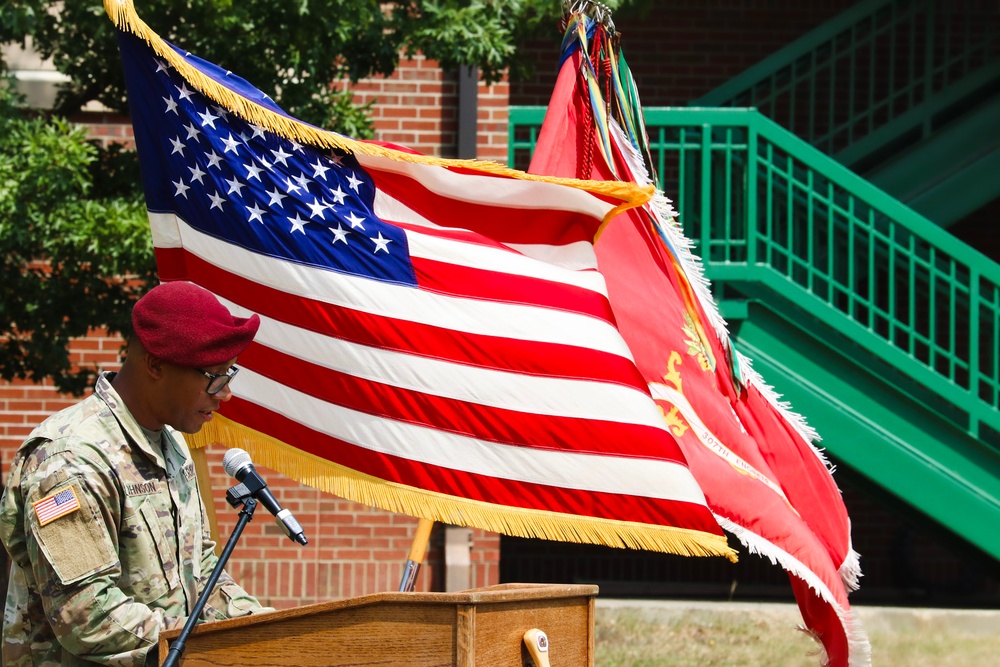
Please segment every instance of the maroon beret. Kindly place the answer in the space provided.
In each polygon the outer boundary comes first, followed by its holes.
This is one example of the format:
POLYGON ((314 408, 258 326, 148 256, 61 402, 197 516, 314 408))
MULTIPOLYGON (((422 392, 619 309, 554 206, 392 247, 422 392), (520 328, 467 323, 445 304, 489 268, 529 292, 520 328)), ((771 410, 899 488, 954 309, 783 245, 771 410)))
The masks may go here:
POLYGON ((258 329, 261 321, 256 313, 249 318, 236 318, 210 291, 188 282, 176 281, 159 284, 136 302, 132 314, 133 331, 147 352, 172 364, 188 367, 208 367, 223 363, 239 355, 250 344, 258 329))

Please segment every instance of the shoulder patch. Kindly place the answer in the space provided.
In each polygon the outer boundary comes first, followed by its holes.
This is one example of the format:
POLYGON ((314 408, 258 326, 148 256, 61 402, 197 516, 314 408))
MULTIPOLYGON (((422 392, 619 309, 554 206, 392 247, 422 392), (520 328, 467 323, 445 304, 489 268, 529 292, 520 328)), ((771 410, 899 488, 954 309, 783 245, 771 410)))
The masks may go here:
MULTIPOLYGON (((31 525, 27 527, 33 534, 42 558, 49 563, 59 584, 69 585, 95 573, 113 567, 118 561, 117 553, 93 496, 85 491, 79 479, 71 479, 69 484, 31 505, 38 521, 25 521, 31 525), (52 513, 57 515, 71 505, 75 508, 54 518, 50 515, 48 522, 41 524, 47 510, 37 511, 40 504, 51 499, 54 507, 60 507, 52 513), (69 490, 69 495, 61 495, 69 490), (61 503, 57 506, 56 499, 61 503)), ((47 583, 39 581, 39 587, 45 591, 47 583)))
POLYGON ((50 522, 79 510, 81 506, 73 486, 65 489, 34 502, 33 507, 40 526, 44 526, 50 522))

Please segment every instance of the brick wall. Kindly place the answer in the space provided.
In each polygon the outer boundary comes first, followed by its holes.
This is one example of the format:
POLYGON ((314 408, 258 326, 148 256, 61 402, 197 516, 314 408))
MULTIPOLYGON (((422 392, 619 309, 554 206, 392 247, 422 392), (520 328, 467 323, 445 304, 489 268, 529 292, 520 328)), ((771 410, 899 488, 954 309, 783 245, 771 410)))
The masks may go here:
MULTIPOLYGON (((623 49, 644 106, 684 106, 739 74, 752 65, 854 4, 856 0, 818 0, 807 2, 796 0, 674 0, 669 3, 651 3, 657 6, 644 15, 631 15, 623 12, 615 16, 615 25, 622 38, 623 49)), ((510 97, 512 105, 546 105, 551 94, 558 63, 558 41, 562 35, 554 35, 551 41, 532 44, 529 50, 536 67, 535 74, 530 80, 512 83, 510 97)))
POLYGON ((120 144, 130 149, 134 148, 134 135, 129 117, 119 114, 99 112, 85 112, 71 119, 75 123, 89 126, 91 139, 96 140, 104 149, 113 144, 120 144))
MULTIPOLYGON (((228 570, 237 580, 271 606, 283 608, 380 592, 397 590, 417 524, 415 519, 374 509, 305 487, 275 472, 261 467, 260 471, 283 506, 293 512, 301 524, 310 544, 304 547, 292 543, 281 531, 267 512, 259 508, 233 554, 228 570)), ((470 574, 469 588, 498 583, 499 537, 482 531, 473 531, 472 553, 474 565, 470 574)), ((225 489, 234 482, 224 474, 221 464, 224 448, 210 448, 209 456, 212 484, 217 496, 216 511, 222 542, 230 535, 239 515, 222 498, 225 489)), ((442 551, 443 526, 435 524, 427 555, 416 582, 416 591, 445 590, 442 551)))
MULTIPOLYGON (((37 423, 52 413, 74 404, 79 399, 58 393, 50 382, 35 384, 24 381, 0 383, 0 459, 4 481, 8 472, 12 454, 37 423)), ((88 337, 73 341, 68 354, 74 363, 92 365, 115 370, 119 364, 119 352, 122 346, 121 337, 109 337, 98 331, 91 331, 88 337)))
MULTIPOLYGON (((357 104, 375 103, 372 115, 378 140, 404 145, 425 154, 449 158, 457 157, 458 109, 458 81, 456 73, 443 71, 436 62, 419 56, 402 60, 393 75, 363 80, 351 87, 357 104)), ((480 81, 478 88, 477 123, 477 158, 506 162, 507 142, 508 85, 505 81, 489 86, 480 81)))

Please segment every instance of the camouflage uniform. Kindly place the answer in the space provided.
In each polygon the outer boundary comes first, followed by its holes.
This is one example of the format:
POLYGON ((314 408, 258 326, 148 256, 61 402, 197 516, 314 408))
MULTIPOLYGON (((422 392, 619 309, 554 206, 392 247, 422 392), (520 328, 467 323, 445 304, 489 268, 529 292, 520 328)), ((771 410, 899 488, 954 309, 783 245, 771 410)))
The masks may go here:
MULTIPOLYGON (((0 504, 0 537, 11 556, 12 568, 3 622, 3 663, 6 667, 102 664, 139 667, 155 659, 159 630, 181 627, 217 561, 199 493, 194 466, 181 435, 168 427, 162 430, 162 448, 152 446, 109 382, 114 374, 100 377, 94 395, 44 421, 20 447, 12 464, 7 488, 0 504), (33 503, 72 488, 72 492, 59 495, 72 510, 42 525, 38 518, 51 516, 33 503)), ((246 615, 264 608, 224 573, 202 612, 202 621, 246 615)))

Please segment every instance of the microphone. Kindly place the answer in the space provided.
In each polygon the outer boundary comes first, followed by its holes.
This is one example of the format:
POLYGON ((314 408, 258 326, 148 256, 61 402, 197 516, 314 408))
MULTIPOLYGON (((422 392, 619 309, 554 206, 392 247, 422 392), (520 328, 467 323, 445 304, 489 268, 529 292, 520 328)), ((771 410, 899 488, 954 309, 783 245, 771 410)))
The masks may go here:
POLYGON ((268 488, 266 482, 256 471, 248 453, 241 449, 234 448, 227 451, 223 459, 223 466, 226 473, 235 478, 245 486, 248 493, 264 506, 271 513, 276 517, 276 522, 290 539, 302 545, 306 545, 307 541, 301 526, 289 510, 283 509, 277 500, 268 488))

